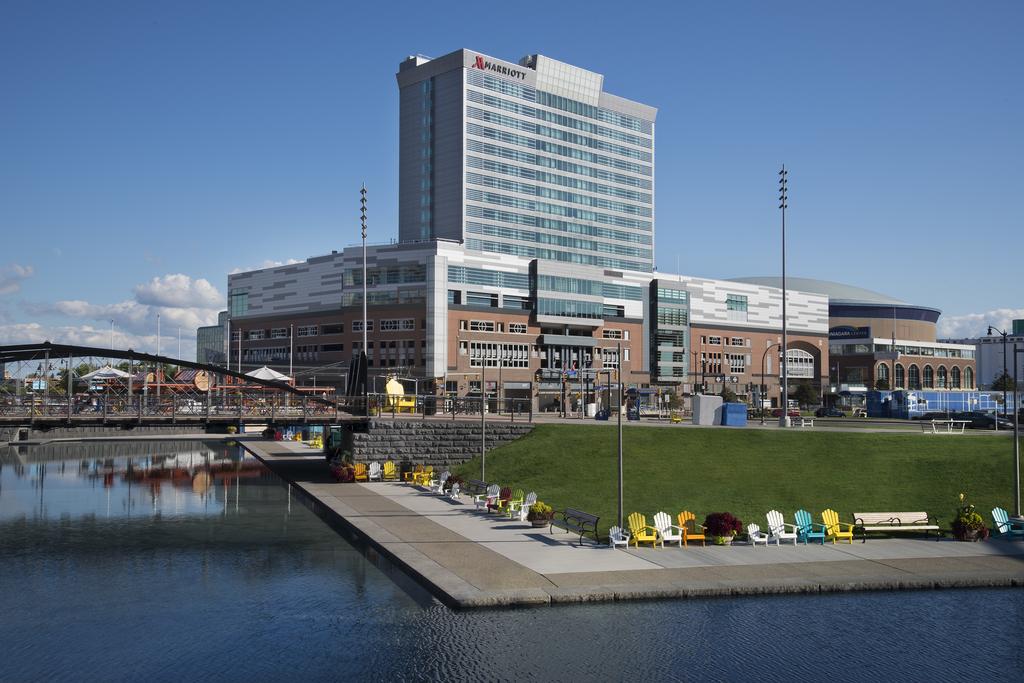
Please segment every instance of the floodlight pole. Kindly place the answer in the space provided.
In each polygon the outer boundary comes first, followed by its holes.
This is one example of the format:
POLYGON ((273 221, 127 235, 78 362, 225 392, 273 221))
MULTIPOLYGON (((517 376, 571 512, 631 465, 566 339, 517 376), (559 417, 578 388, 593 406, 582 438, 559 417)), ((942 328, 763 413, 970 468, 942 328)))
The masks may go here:
POLYGON ((623 398, 622 368, 623 362, 621 342, 617 342, 617 355, 618 367, 617 366, 619 398, 618 405, 617 429, 618 433, 617 437, 618 447, 618 527, 623 528, 623 443, 622 420, 623 398))
POLYGON ((788 173, 783 165, 779 173, 780 204, 782 223, 782 394, 782 410, 779 425, 783 427, 789 427, 788 402, 788 352, 787 319, 786 253, 786 240, 785 213, 787 206, 787 179, 788 173))
MULTIPOLYGON (((366 213, 366 189, 364 183, 360 189, 362 253, 362 303, 363 307, 362 342, 362 352, 365 357, 367 354, 367 329, 368 325, 367 302, 367 261, 366 238, 367 234, 366 213)), ((368 391, 368 385, 364 376, 364 409, 369 416, 368 391)))
POLYGON ((1018 381, 1018 367, 1019 365, 1018 354, 1024 354, 1024 349, 1018 347, 1018 345, 1015 341, 1013 352, 1014 368, 1014 406, 1015 410, 1014 419, 1014 465, 1015 499, 1014 515, 1019 518, 1021 514, 1020 458, 1020 408, 1018 398, 1019 394, 1018 381))

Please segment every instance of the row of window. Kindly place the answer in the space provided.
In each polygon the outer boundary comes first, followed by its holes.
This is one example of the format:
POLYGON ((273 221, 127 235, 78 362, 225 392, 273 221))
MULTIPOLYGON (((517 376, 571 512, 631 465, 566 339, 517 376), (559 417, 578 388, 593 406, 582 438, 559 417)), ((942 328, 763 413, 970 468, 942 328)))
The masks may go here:
POLYGON ((470 70, 467 74, 467 82, 472 85, 515 97, 547 107, 564 111, 650 135, 653 129, 652 122, 596 106, 587 104, 535 89, 531 87, 510 82, 482 72, 470 70))
POLYGON ((541 136, 579 146, 591 148, 644 162, 651 162, 653 158, 651 152, 624 146, 579 134, 511 117, 471 106, 466 107, 467 118, 478 120, 535 135, 541 136))
MULTIPOLYGON (((493 367, 528 368, 530 363, 530 344, 505 344, 471 341, 469 345, 470 367, 493 367)), ((460 342, 460 351, 463 346, 466 342, 460 342)))
MULTIPOLYGON (((416 289, 407 289, 376 291, 368 291, 367 296, 367 301, 369 305, 421 304, 426 302, 426 289, 420 288, 416 289)), ((343 307, 360 306, 363 300, 361 291, 357 290, 343 293, 341 298, 343 307)))
POLYGON ((503 163, 495 160, 471 156, 467 156, 467 166, 505 175, 591 192, 647 204, 651 204, 653 199, 651 194, 570 177, 503 163))
POLYGON ((684 290, 678 290, 658 287, 656 291, 656 296, 658 300, 660 300, 688 302, 688 292, 684 290))
MULTIPOLYGON (((295 328, 296 337, 307 337, 324 336, 344 333, 344 322, 335 324, 315 325, 300 325, 295 328)), ((282 327, 278 328, 272 328, 268 331, 264 329, 248 330, 247 339, 254 341, 266 339, 287 339, 289 335, 289 328, 282 327)), ((405 319, 381 319, 379 328, 381 332, 407 331, 416 329, 415 319, 407 318, 405 319)), ((352 332, 363 332, 363 320, 352 321, 352 332)), ((232 333, 232 341, 239 341, 242 332, 235 329, 232 333)), ((367 331, 374 331, 374 320, 367 320, 367 331)), ((423 330, 426 326, 426 320, 422 319, 420 326, 423 330)))
POLYGON ((500 158, 595 178, 628 186, 649 190, 653 190, 653 182, 647 177, 638 177, 620 174, 608 169, 578 164, 567 160, 539 155, 475 139, 466 139, 466 148, 468 152, 482 153, 500 158))
POLYGON ((588 221, 624 228, 651 231, 651 222, 638 219, 592 211, 587 209, 565 206, 518 197, 509 196, 470 188, 466 188, 466 199, 470 201, 477 201, 502 206, 588 221))
POLYGON ((448 270, 448 282, 453 283, 462 283, 474 285, 485 285, 529 290, 529 275, 524 273, 515 273, 477 268, 463 266, 449 265, 448 270))
POLYGON ((665 325, 684 326, 688 324, 688 312, 682 308, 672 308, 659 306, 657 309, 657 326, 665 325))
POLYGON ((542 244, 550 244, 567 248, 579 249, 605 253, 643 258, 652 258, 652 251, 648 249, 592 240, 582 239, 560 235, 553 235, 542 232, 503 227, 467 221, 466 226, 469 233, 542 244))
MULTIPOLYGON (((368 267, 366 277, 368 286, 374 286, 388 284, 399 284, 420 283, 426 281, 426 267, 422 264, 404 264, 399 266, 379 267, 368 267)), ((344 274, 344 283, 345 287, 361 286, 363 281, 363 272, 361 267, 346 270, 344 274)))
POLYGON ((653 242, 650 234, 628 232, 600 226, 588 225, 549 218, 533 216, 486 207, 467 205, 466 210, 467 217, 472 217, 558 231, 562 232, 586 235, 615 240, 619 242, 629 242, 649 245, 653 242))
POLYGON ((517 244, 475 239, 466 239, 465 244, 467 249, 474 250, 508 254, 526 257, 589 265, 620 270, 651 271, 651 266, 649 262, 644 263, 590 254, 583 254, 517 244))
POLYGON ((466 176, 466 183, 495 189, 576 204, 633 215, 652 217, 652 211, 650 207, 622 203, 598 197, 523 183, 517 181, 469 172, 466 176))
POLYGON ((751 347, 751 341, 749 338, 735 337, 712 336, 700 336, 700 344, 715 345, 725 345, 734 346, 751 347))
POLYGON ((642 300, 644 290, 640 287, 595 281, 578 278, 572 278, 560 276, 537 275, 537 291, 551 291, 565 293, 633 300, 642 300))
POLYGON ((466 122, 466 133, 483 138, 563 157, 596 164, 649 177, 653 175, 652 168, 648 165, 625 160, 571 147, 564 145, 521 135, 468 122, 466 122))
POLYGON ((467 89, 467 99, 472 102, 499 109, 523 116, 590 133, 647 149, 651 149, 653 145, 652 138, 639 136, 584 121, 561 114, 522 104, 504 98, 474 90, 467 89))
MULTIPOLYGON (((921 390, 926 389, 947 389, 974 388, 974 370, 969 367, 965 368, 961 374, 961 368, 954 366, 947 372, 946 366, 939 366, 937 372, 929 365, 924 366, 922 382, 922 372, 918 365, 912 363, 906 371, 902 364, 897 363, 895 367, 895 381, 892 386, 897 389, 921 390)), ((889 382, 889 366, 885 364, 878 364, 877 369, 877 380, 885 382, 889 382)))
MULTIPOLYGON (((974 349, 938 348, 926 346, 919 346, 896 344, 896 352, 903 355, 914 356, 960 358, 971 359, 975 357, 974 349)), ((872 344, 860 343, 858 344, 829 344, 830 355, 837 356, 886 352, 892 352, 892 343, 886 343, 872 344)))

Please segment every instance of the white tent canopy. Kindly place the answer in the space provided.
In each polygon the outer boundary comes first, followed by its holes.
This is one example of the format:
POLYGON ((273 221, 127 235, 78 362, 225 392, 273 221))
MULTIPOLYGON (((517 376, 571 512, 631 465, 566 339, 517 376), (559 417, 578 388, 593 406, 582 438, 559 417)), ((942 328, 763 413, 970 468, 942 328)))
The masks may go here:
POLYGON ((121 379, 125 379, 129 377, 129 373, 107 365, 82 376, 80 379, 87 381, 100 381, 121 379))
POLYGON ((291 378, 284 374, 276 371, 266 366, 261 367, 245 374, 247 376, 266 381, 278 381, 287 382, 291 381, 291 378))

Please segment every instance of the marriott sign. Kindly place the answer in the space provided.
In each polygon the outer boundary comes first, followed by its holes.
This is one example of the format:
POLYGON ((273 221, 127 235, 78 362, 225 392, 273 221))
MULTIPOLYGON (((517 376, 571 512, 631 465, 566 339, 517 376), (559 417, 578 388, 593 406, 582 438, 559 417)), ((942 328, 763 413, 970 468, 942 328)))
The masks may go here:
POLYGON ((481 56, 477 55, 473 64, 473 68, 492 71, 502 75, 526 81, 526 72, 521 70, 508 67, 486 60, 481 56))

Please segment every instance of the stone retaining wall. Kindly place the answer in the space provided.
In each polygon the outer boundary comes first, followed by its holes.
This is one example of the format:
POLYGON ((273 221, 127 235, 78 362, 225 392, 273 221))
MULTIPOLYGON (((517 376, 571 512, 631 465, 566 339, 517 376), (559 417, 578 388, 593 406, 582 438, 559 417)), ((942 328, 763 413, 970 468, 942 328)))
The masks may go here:
MULTIPOLYGON (((346 449, 351 451, 355 461, 405 460, 437 466, 460 464, 480 454, 481 426, 478 421, 464 421, 372 420, 366 433, 356 432, 349 435, 351 440, 346 449)), ((502 423, 486 424, 486 446, 488 450, 515 440, 530 433, 534 425, 527 423, 502 423)))

